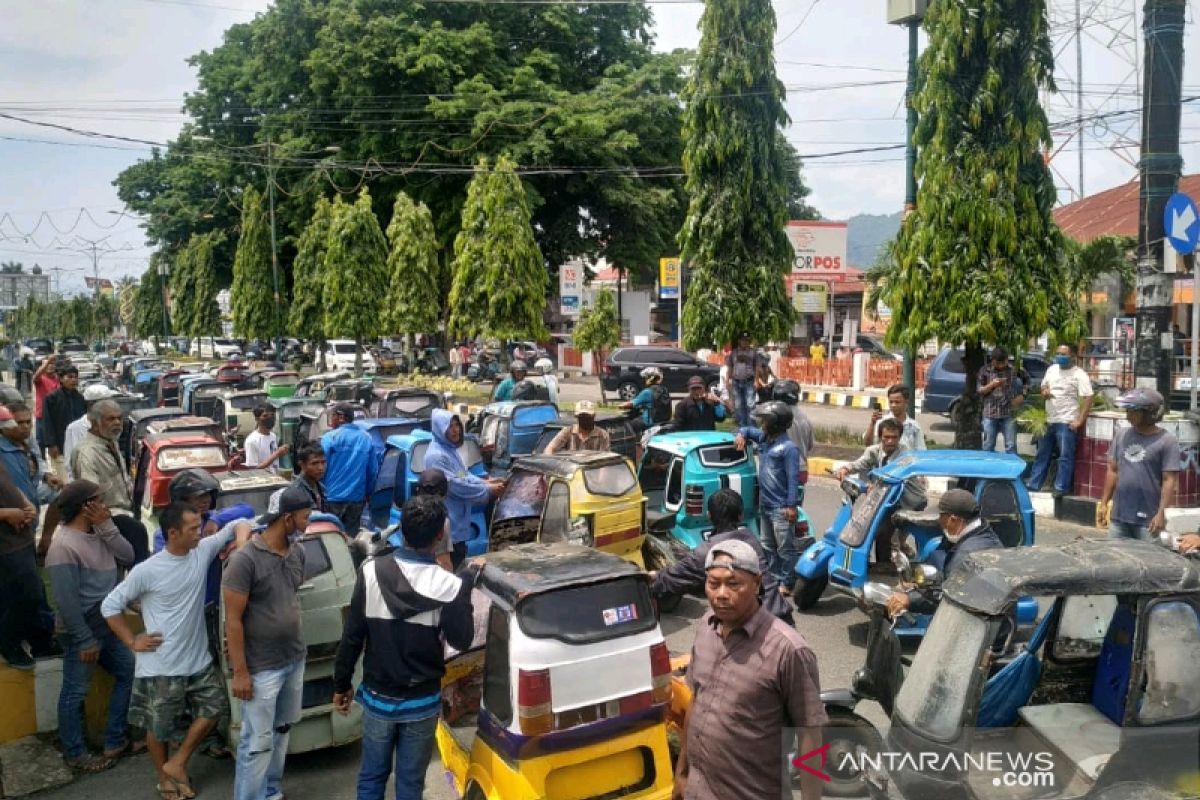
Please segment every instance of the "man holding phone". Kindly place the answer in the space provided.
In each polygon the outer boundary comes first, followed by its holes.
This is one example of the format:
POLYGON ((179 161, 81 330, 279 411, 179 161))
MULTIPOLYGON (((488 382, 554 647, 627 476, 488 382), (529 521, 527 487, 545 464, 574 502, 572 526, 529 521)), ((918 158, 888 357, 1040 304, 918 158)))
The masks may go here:
POLYGON ((894 419, 901 425, 902 432, 900 444, 907 450, 925 450, 926 446, 924 435, 919 423, 908 414, 910 396, 908 388, 901 384, 894 384, 887 389, 888 413, 882 413, 878 399, 873 398, 870 407, 872 412, 868 428, 864 435, 864 443, 869 447, 878 441, 880 427, 883 420, 894 419))

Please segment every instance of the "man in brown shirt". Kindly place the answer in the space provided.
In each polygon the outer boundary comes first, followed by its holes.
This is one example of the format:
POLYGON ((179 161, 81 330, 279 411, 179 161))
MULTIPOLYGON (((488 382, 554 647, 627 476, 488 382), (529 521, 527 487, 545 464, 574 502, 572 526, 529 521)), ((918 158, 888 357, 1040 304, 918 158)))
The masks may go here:
POLYGON ((595 426, 595 402, 583 400, 576 403, 575 411, 576 423, 560 431, 547 446, 545 452, 551 454, 563 451, 577 451, 586 450, 604 452, 610 451, 610 438, 607 431, 595 426))
MULTIPOLYGON (((762 800, 793 797, 783 756, 785 728, 796 728, 796 753, 805 754, 818 748, 827 719, 821 699, 816 657, 799 633, 761 608, 758 599, 761 576, 759 559, 750 544, 730 539, 713 546, 705 560, 706 594, 712 610, 698 625, 687 678, 694 695, 684 726, 682 749, 676 772, 674 797, 686 800, 762 800)), ((801 772, 801 797, 805 800, 820 800, 821 782, 815 774, 801 772)))

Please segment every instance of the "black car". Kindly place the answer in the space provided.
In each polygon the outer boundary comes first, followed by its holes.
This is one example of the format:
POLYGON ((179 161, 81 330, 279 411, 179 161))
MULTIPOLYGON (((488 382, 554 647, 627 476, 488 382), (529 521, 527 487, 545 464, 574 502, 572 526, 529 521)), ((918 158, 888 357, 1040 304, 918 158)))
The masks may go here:
POLYGON ((858 334, 856 341, 856 345, 859 350, 872 356, 889 360, 903 360, 898 351, 888 348, 885 344, 882 336, 866 334, 858 334))
POLYGON ((671 394, 686 394, 688 380, 695 375, 701 376, 713 391, 719 388, 720 370, 718 366, 699 360, 695 356, 677 348, 656 346, 632 346, 619 348, 610 354, 604 366, 602 385, 605 392, 614 392, 624 401, 631 401, 646 385, 639 373, 648 367, 657 367, 663 374, 663 383, 671 394))

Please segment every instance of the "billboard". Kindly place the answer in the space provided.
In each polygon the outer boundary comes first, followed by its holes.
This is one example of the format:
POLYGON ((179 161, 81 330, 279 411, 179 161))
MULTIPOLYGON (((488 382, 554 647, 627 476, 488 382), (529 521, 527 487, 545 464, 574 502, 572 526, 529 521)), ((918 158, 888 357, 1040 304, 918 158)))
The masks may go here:
POLYGON ((660 299, 678 299, 680 295, 681 277, 681 263, 679 258, 660 258, 660 278, 659 282, 660 290, 659 295, 660 299))
POLYGON ((794 251, 792 273, 807 279, 832 279, 845 277, 847 273, 847 223, 822 221, 789 221, 786 232, 794 251))
POLYGON ((581 263, 577 261, 561 265, 559 271, 560 284, 559 288, 560 306, 560 313, 564 316, 576 317, 580 315, 582 294, 583 272, 581 263))

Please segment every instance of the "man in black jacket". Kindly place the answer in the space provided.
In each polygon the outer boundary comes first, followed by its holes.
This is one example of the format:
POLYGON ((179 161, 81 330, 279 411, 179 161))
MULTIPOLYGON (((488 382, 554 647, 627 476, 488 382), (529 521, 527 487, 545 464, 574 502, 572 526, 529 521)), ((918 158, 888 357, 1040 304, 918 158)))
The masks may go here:
MULTIPOLYGON (((987 521, 980 517, 980 509, 973 494, 963 489, 953 489, 946 492, 939 501, 938 508, 944 539, 928 562, 940 569, 943 582, 953 576, 968 555, 984 550, 1003 548, 1003 543, 987 521)), ((898 590, 889 598, 887 606, 889 615, 895 617, 907 611, 915 613, 933 613, 940 601, 940 588, 929 590, 898 590)))
POLYGON ((443 641, 459 651, 470 648, 475 630, 471 600, 473 573, 451 574, 437 564, 434 554, 437 542, 444 534, 445 512, 441 499, 419 494, 404 504, 401 526, 407 547, 385 551, 361 565, 336 658, 333 705, 345 715, 350 709, 353 672, 365 645, 363 681, 353 697, 362 707, 362 759, 357 785, 358 800, 382 800, 395 757, 395 792, 398 799, 422 797, 426 772, 433 750, 441 702, 440 683, 445 671, 443 641))
POLYGON ((78 369, 72 365, 58 370, 59 388, 48 395, 44 402, 44 424, 47 441, 42 443, 49 451, 55 474, 62 480, 66 481, 66 471, 63 457, 67 426, 83 416, 87 410, 85 401, 78 389, 78 369))
POLYGON ((758 555, 761 569, 762 587, 762 605, 770 614, 791 625, 793 621, 790 607, 779 590, 779 584, 767 569, 767 561, 758 538, 747 528, 742 525, 743 502, 741 496, 730 489, 721 489, 710 496, 707 507, 709 520, 713 525, 713 531, 707 540, 682 558, 665 569, 652 573, 652 591, 656 596, 669 595, 703 594, 706 578, 704 564, 709 551, 718 543, 731 539, 742 541, 751 546, 758 555))
POLYGON ((688 391, 688 398, 679 402, 675 407, 672 422, 677 431, 715 431, 716 422, 726 419, 728 406, 715 395, 709 391, 702 377, 697 375, 690 378, 687 385, 688 391))

